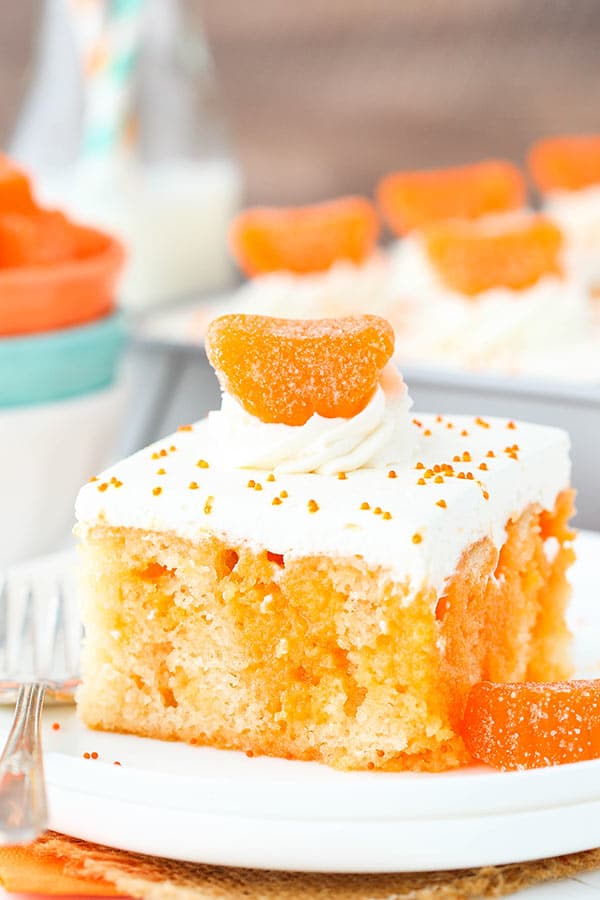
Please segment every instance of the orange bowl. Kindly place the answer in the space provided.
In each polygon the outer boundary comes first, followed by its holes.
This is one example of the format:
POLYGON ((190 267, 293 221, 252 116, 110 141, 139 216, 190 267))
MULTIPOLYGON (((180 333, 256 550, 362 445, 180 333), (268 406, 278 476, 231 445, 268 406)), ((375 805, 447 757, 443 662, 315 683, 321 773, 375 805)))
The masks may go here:
POLYGON ((29 266, 0 269, 0 336, 22 335, 49 331, 90 322, 108 314, 115 307, 115 291, 117 279, 125 259, 125 251, 120 242, 105 233, 79 225, 73 227, 76 233, 77 253, 75 258, 51 265, 29 266))

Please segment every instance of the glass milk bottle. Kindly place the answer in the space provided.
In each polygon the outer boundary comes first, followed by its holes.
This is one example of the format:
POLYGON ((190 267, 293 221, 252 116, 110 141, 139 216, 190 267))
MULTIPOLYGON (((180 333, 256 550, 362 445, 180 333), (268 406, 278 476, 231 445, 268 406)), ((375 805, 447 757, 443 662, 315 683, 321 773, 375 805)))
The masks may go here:
POLYGON ((242 179, 230 149, 209 50, 192 4, 179 0, 46 0, 36 72, 10 147, 13 155, 34 172, 43 201, 66 209, 74 216, 120 235, 128 250, 128 263, 122 285, 122 301, 135 309, 226 287, 234 275, 225 240, 229 223, 239 206, 242 179))

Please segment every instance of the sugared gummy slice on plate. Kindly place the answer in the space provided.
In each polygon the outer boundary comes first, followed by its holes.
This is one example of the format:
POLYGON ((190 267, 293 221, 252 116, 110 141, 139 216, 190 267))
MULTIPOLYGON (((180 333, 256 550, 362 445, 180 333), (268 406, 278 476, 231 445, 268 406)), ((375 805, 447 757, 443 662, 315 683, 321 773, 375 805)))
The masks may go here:
POLYGON ((16 167, 7 157, 0 154, 0 216, 4 213, 33 213, 37 207, 32 195, 30 182, 26 174, 16 167))
POLYGON ((315 413, 327 418, 339 417, 350 418, 367 405, 378 383, 381 372, 393 353, 394 341, 393 330, 387 321, 376 316, 366 315, 335 319, 293 320, 251 315, 227 315, 214 320, 209 326, 206 343, 207 354, 224 390, 235 397, 246 410, 264 422, 302 425, 315 413))
POLYGON ((495 233, 475 224, 452 222, 439 223, 427 229, 424 234, 426 254, 444 284, 451 289, 469 296, 473 296, 495 287, 523 290, 533 285, 544 276, 561 273, 559 257, 563 239, 560 229, 543 216, 536 216, 525 224, 495 233))
POLYGON ((538 683, 503 683, 482 682, 472 686, 468 697, 461 729, 462 736, 469 752, 474 758, 496 768, 507 770, 536 768, 600 758, 600 680, 581 680, 568 682, 538 683))
POLYGON ((466 166, 442 169, 399 172, 388 175, 379 182, 377 191, 379 206, 385 220, 394 233, 402 235, 433 223, 450 219, 476 219, 488 214, 495 214, 521 208, 525 204, 526 192, 525 181, 519 169, 512 164, 504 161, 489 160, 466 166))
POLYGON ((337 260, 360 264, 373 252, 379 229, 377 216, 373 206, 368 200, 358 197, 345 197, 333 201, 300 207, 280 208, 258 208, 246 210, 234 220, 230 234, 231 247, 238 264, 250 276, 279 271, 303 274, 328 270, 337 260))
POLYGON ((550 192, 554 190, 577 190, 600 183, 600 135, 582 135, 578 136, 565 136, 545 139, 534 144, 529 153, 528 160, 530 170, 537 187, 543 192, 550 192))

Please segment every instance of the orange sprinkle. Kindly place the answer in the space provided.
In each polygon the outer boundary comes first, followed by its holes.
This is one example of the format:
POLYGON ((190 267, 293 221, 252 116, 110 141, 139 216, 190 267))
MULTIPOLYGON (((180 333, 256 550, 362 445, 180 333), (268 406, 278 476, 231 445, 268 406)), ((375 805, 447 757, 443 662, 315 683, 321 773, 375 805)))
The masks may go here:
POLYGON ((415 544, 419 544, 421 543, 423 539, 421 534, 417 532, 413 534, 412 538, 412 542, 415 544))
POLYGON ((392 514, 388 511, 384 511, 382 515, 382 519, 387 520, 391 520, 392 516, 392 514))
POLYGON ((212 512, 214 502, 214 498, 211 494, 210 496, 208 496, 205 502, 204 509, 204 513, 208 515, 212 512))
POLYGON ((345 472, 338 472, 337 475, 338 480, 347 480, 347 476, 345 472))
POLYGON ((486 455, 489 458, 495 458, 495 453, 493 450, 489 450, 486 455))
POLYGON ((317 502, 313 499, 310 499, 308 502, 307 507, 308 505, 308 510, 310 513, 314 513, 319 510, 319 506, 317 502))
POLYGON ((517 428, 517 426, 515 422, 511 420, 511 421, 508 422, 506 428, 512 430, 516 430, 517 428))
POLYGON ((253 758, 254 756, 254 752, 251 750, 247 750, 245 754, 248 758, 253 758))
POLYGON ((427 429, 422 433, 425 434, 423 435, 428 437, 432 435, 432 433, 430 429, 427 429))
POLYGON ((395 479, 397 478, 397 474, 395 470, 391 469, 388 473, 387 477, 391 479, 395 479))
POLYGON ((482 418, 478 416, 478 417, 475 418, 475 424, 481 427, 486 428, 490 428, 490 424, 487 422, 482 418))
POLYGON ((193 429, 192 425, 188 424, 183 424, 185 425, 180 425, 177 430, 177 431, 182 432, 189 432, 193 430, 193 429))
POLYGON ((472 472, 467 472, 466 474, 466 478, 469 480, 473 480, 474 478, 474 476, 472 472))
POLYGON ((420 485, 426 485, 427 481, 422 477, 418 479, 417 484, 420 485))
POLYGON ((447 430, 448 429, 452 429, 454 428, 454 424, 452 422, 448 422, 446 425, 447 430))
POLYGON ((435 420, 437 423, 441 423, 443 421, 443 417, 441 415, 437 415, 435 420))
POLYGON ((175 445, 171 445, 169 448, 169 452, 176 452, 177 448, 175 445))
POLYGON ((461 462, 461 458, 459 455, 455 455, 453 458, 453 462, 461 462))
POLYGON ((151 457, 153 460, 157 460, 160 458, 160 454, 157 452, 153 452, 151 456, 151 457))
POLYGON ((439 474, 442 470, 442 466, 438 464, 435 464, 433 467, 433 471, 437 474, 439 474))
POLYGON ((444 483, 444 479, 443 476, 439 475, 438 475, 434 478, 434 482, 437 483, 444 483))
POLYGON ((166 450, 164 448, 159 451, 159 456, 164 458, 165 456, 166 458, 168 454, 166 450))
POLYGON ((380 506, 376 506, 373 511, 375 515, 381 515, 382 513, 382 509, 380 506))
POLYGON ((250 479, 247 483, 247 487, 252 489, 255 487, 256 483, 254 479, 250 479))
POLYGON ((462 461, 465 462, 471 462, 472 458, 469 452, 465 451, 462 455, 462 461))
POLYGON ((280 498, 285 499, 289 497, 288 492, 284 489, 279 493, 280 498))
POLYGON ((414 468, 418 470, 425 469, 425 465, 421 462, 417 462, 414 468))
POLYGON ((273 482, 277 479, 275 479, 275 475, 273 473, 269 473, 266 480, 268 481, 266 482, 273 482))
POLYGON ((158 486, 157 486, 152 489, 152 492, 155 497, 156 496, 160 495, 162 492, 162 487, 158 486))
POLYGON ((98 481, 98 477, 97 476, 93 476, 89 479, 89 483, 92 483, 98 481))
POLYGON ((196 464, 197 467, 205 469, 210 467, 207 461, 203 459, 199 459, 196 464))
POLYGON ((469 432, 466 429, 461 431, 461 437, 462 435, 464 437, 469 436, 469 432))
POLYGON ((123 484, 123 482, 115 478, 113 481, 113 485, 116 489, 120 488, 123 484))
POLYGON ((490 495, 488 491, 484 489, 483 493, 483 497, 485 500, 489 500, 490 495))
POLYGON ((433 477, 434 473, 435 472, 431 469, 427 469, 424 474, 424 477, 427 479, 433 477))
POLYGON ((257 491, 262 491, 262 484, 259 482, 257 482, 254 487, 254 490, 257 491))
POLYGON ((440 500, 436 502, 436 506, 437 505, 442 508, 447 508, 447 504, 445 500, 443 499, 440 500))
POLYGON ((98 753, 96 752, 92 752, 91 754, 91 758, 95 760, 98 759, 98 753))
POLYGON ((422 427, 422 423, 421 421, 414 418, 413 419, 413 424, 420 428, 422 427))
POLYGON ((120 761, 115 761, 114 760, 113 765, 117 766, 121 766, 122 765, 120 761))
POLYGON ((166 470, 163 468, 159 468, 156 474, 159 475, 164 475, 166 474, 166 470))
POLYGON ((52 729, 56 731, 60 730, 60 723, 56 722, 55 722, 53 723, 52 724, 52 729))
POLYGON ((108 486, 109 486, 107 482, 104 482, 99 485, 98 486, 97 490, 101 492, 105 492, 108 488, 108 486))
POLYGON ((377 756, 381 758, 384 757, 385 753, 383 750, 379 749, 376 751, 377 756))
POLYGON ((372 761, 368 762, 367 767, 368 770, 374 770, 375 766, 375 765, 372 761))
POLYGON ((370 509, 370 505, 369 503, 365 501, 366 502, 362 502, 360 508, 362 510, 368 510, 370 509))
POLYGON ((488 469, 488 465, 484 462, 482 462, 479 466, 478 468, 483 471, 487 471, 488 469))
POLYGON ((272 501, 272 505, 280 505, 282 504, 282 500, 278 497, 274 497, 272 501))
POLYGON ((457 479, 465 479, 466 477, 465 473, 463 472, 459 472, 457 477, 459 478, 457 479))
POLYGON ((88 752, 84 752, 83 754, 83 758, 86 759, 90 759, 90 753, 88 752))
POLYGON ((195 481, 191 481, 189 484, 188 488, 191 490, 197 490, 199 487, 198 483, 195 481))

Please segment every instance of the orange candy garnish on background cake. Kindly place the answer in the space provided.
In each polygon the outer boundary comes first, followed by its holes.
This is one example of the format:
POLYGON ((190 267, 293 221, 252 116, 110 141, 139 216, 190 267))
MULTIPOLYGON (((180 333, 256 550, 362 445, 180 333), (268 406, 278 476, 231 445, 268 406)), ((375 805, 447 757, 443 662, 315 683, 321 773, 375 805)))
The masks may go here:
POLYGON ((301 274, 328 270, 336 261, 346 261, 359 264, 365 261, 375 249, 379 226, 374 206, 362 197, 344 197, 333 201, 306 206, 283 208, 255 208, 244 211, 234 220, 230 234, 231 247, 238 264, 247 275, 252 276, 278 271, 285 271, 301 274))
POLYGON ((549 138, 538 142, 531 147, 528 157, 528 162, 531 175, 537 186, 543 192, 550 192, 554 190, 574 191, 600 183, 600 135, 580 135, 549 138))
POLYGON ((476 759, 496 768, 508 770, 524 768, 535 768, 600 758, 600 680, 581 681, 542 683, 515 683, 509 684, 482 682, 472 687, 468 697, 461 732, 469 753, 476 759))
POLYGON ((362 410, 372 397, 383 369, 392 356, 394 345, 393 330, 387 321, 376 316, 366 315, 335 319, 293 320, 241 314, 220 317, 209 325, 206 342, 207 355, 218 376, 222 388, 237 399, 244 408, 263 422, 302 425, 315 413, 327 418, 350 418, 362 410))
POLYGON ((468 296, 473 296, 495 287, 523 290, 535 284, 544 276, 561 274, 559 258, 563 238, 559 228, 543 216, 534 216, 522 224, 504 228, 499 231, 491 231, 475 224, 451 221, 432 226, 424 232, 425 250, 431 263, 446 286, 453 290, 468 296))
POLYGON ((486 215, 510 211, 523 207, 526 197, 526 188, 524 178, 519 168, 506 161, 489 160, 475 164, 443 169, 410 171, 393 173, 383 178, 378 184, 377 195, 380 209, 385 220, 393 232, 400 236, 433 223, 455 218, 464 219, 476 219, 486 215))
POLYGON ((0 210, 4 213, 12 213, 31 214, 38 208, 33 198, 30 182, 26 174, 13 164, 9 158, 0 154, 0 210))

